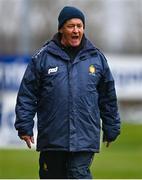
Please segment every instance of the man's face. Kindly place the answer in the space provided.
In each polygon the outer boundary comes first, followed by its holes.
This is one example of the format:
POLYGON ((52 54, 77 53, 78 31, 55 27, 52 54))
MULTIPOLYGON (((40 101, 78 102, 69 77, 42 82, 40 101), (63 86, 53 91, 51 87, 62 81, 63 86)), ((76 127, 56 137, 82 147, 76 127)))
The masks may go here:
POLYGON ((76 18, 72 18, 74 19, 71 19, 65 22, 65 23, 61 28, 59 31, 62 35, 61 42, 64 46, 70 46, 75 47, 80 45, 83 35, 84 31, 84 27, 83 23, 80 19, 76 18))

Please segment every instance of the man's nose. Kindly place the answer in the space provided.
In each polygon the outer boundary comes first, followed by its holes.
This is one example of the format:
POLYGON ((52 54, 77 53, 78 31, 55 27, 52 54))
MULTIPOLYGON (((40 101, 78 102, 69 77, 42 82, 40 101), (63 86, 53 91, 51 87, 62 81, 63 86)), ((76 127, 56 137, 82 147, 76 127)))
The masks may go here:
POLYGON ((76 26, 74 26, 73 32, 77 33, 79 30, 80 29, 76 26))

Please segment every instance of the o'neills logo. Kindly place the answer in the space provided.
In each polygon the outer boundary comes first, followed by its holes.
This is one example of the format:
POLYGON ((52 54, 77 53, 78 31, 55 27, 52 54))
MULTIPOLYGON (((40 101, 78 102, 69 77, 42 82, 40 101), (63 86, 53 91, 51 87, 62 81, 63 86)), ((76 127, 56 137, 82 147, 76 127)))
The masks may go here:
POLYGON ((89 74, 95 74, 96 70, 96 69, 94 65, 90 65, 89 68, 89 74))

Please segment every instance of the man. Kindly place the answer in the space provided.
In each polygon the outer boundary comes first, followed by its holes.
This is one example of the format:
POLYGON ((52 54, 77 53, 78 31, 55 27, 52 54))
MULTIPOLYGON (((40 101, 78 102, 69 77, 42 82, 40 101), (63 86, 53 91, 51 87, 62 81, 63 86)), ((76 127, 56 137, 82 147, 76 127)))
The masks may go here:
POLYGON ((102 119, 103 141, 107 141, 107 146, 116 139, 120 132, 120 120, 118 112, 114 81, 104 55, 84 36, 85 22, 85 18, 83 13, 78 8, 67 6, 62 9, 58 18, 58 33, 54 36, 52 40, 45 44, 37 54, 33 56, 31 61, 28 66, 25 73, 18 93, 16 109, 16 119, 15 126, 21 139, 25 140, 29 148, 31 148, 31 143, 34 143, 33 132, 34 121, 33 120, 36 112, 37 114, 38 122, 37 151, 40 151, 40 168, 39 172, 40 178, 52 178, 56 179, 60 178, 79 179, 91 178, 89 167, 90 167, 94 153, 99 152, 100 140, 100 133, 101 125, 100 118, 102 119))

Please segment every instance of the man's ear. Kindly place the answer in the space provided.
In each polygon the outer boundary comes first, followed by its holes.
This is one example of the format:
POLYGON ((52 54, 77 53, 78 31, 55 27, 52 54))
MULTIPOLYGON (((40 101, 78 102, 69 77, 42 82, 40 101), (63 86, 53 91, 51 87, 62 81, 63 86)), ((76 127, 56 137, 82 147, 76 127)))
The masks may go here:
POLYGON ((59 34, 60 32, 62 35, 63 31, 61 27, 59 30, 59 34))

